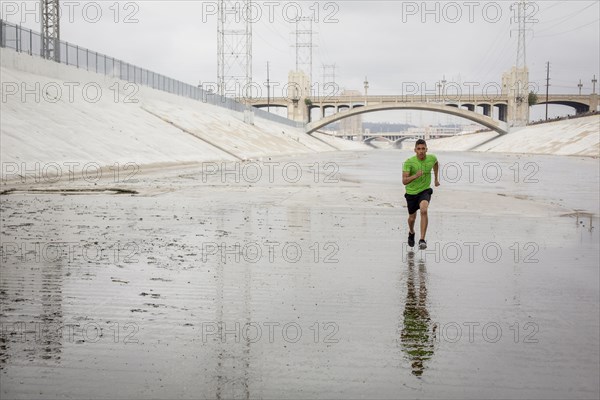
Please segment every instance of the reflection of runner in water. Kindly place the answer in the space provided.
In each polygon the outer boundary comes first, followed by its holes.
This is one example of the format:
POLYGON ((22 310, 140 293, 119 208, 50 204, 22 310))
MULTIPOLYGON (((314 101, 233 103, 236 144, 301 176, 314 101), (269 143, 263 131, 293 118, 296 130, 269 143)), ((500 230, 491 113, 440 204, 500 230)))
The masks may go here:
POLYGON ((409 216, 408 221, 409 228, 408 245, 412 248, 415 244, 415 232, 414 227, 418 210, 420 210, 421 219, 420 226, 420 234, 419 249, 426 249, 427 245, 425 239, 428 223, 428 208, 433 191, 430 187, 431 181, 431 170, 433 169, 435 177, 435 187, 440 185, 438 178, 439 165, 435 155, 427 155, 427 146, 425 140, 419 138, 415 145, 415 151, 416 155, 406 160, 403 166, 403 176, 402 181, 406 188, 406 192, 405 196, 407 203, 409 216))
POLYGON ((424 363, 432 357, 434 352, 434 343, 436 332, 436 327, 432 325, 427 308, 426 268, 423 260, 420 260, 418 266, 418 288, 416 287, 415 276, 414 254, 412 251, 408 253, 408 271, 406 303, 403 315, 403 328, 401 332, 401 338, 402 348, 406 353, 411 361, 412 369, 412 374, 416 376, 421 376, 425 369, 424 363))

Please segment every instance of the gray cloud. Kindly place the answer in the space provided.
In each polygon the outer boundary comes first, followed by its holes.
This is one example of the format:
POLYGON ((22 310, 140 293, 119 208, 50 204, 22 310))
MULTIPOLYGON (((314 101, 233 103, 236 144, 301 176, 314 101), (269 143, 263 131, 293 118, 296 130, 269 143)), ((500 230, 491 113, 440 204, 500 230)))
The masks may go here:
MULTIPOLYGON (((454 2, 360 1, 302 1, 298 2, 273 2, 270 10, 264 1, 255 3, 264 14, 253 26, 253 58, 254 80, 262 83, 266 77, 266 62, 271 62, 271 80, 286 83, 288 74, 295 66, 293 11, 300 7, 306 16, 319 16, 319 23, 314 24, 313 78, 320 83, 323 63, 337 65, 337 83, 344 88, 362 90, 363 77, 368 76, 371 94, 399 94, 405 82, 425 83, 430 90, 444 75, 447 80, 477 82, 500 81, 501 74, 515 64, 517 42, 511 1, 454 2)), ((97 7, 87 2, 73 2, 74 18, 72 22, 64 14, 61 21, 62 39, 101 52, 190 83, 216 81, 217 49, 217 16, 205 12, 214 10, 217 1, 119 1, 97 1, 102 10, 102 18, 94 24, 83 13, 84 8, 93 11, 97 7), (139 22, 125 23, 126 17, 139 22)), ((599 76, 600 42, 599 1, 539 1, 531 2, 527 48, 527 57, 531 80, 543 86, 546 60, 551 62, 553 92, 576 92, 579 79, 583 80, 584 92, 590 92, 592 74, 599 76)), ((34 21, 32 15, 23 16, 23 3, 32 10, 38 2, 2 1, 3 18, 39 30, 39 21, 34 21), (6 15, 8 3, 17 4, 20 12, 14 15, 6 15)))

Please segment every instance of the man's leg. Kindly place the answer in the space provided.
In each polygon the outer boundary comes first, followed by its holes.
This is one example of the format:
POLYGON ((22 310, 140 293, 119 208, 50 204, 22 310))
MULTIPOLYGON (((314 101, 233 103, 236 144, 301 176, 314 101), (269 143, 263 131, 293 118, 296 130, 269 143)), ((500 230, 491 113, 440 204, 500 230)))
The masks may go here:
POLYGON ((408 221, 409 229, 409 233, 415 233, 414 227, 416 220, 417 213, 416 212, 412 214, 409 214, 408 221))
MULTIPOLYGON (((420 225, 421 231, 420 229, 421 240, 425 240, 426 233, 428 224, 428 210, 429 202, 426 200, 422 200, 420 203, 420 214, 421 218, 420 221, 420 225)), ((416 217, 416 212, 415 215, 416 217)))
POLYGON ((408 245, 410 247, 414 247, 415 243, 415 232, 414 227, 416 220, 416 210, 413 214, 409 214, 408 221, 409 226, 408 245))

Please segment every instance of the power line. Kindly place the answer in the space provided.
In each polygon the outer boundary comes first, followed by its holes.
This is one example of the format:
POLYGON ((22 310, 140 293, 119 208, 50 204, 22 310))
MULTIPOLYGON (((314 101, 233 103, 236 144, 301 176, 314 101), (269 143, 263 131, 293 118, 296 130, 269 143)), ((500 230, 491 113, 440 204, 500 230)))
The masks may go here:
MULTIPOLYGON (((481 60, 479 64, 479 69, 475 75, 477 77, 482 76, 481 72, 486 71, 485 77, 489 73, 491 68, 497 64, 496 62, 492 63, 490 68, 488 65, 491 61, 491 57, 498 54, 497 48, 500 43, 499 40, 502 36, 506 34, 506 30, 505 27, 502 27, 495 39, 491 43, 487 48, 487 52, 485 56, 481 60)), ((509 41, 505 41, 505 47, 507 46, 509 41)))
POLYGON ((590 25, 596 23, 600 21, 600 19, 597 19, 588 23, 575 28, 570 30, 554 34, 545 35, 537 36, 539 38, 551 37, 561 35, 575 31, 581 29, 590 25))
POLYGON ((562 1, 555 1, 554 4, 550 5, 549 7, 542 10, 541 9, 540 13, 548 12, 547 11, 557 6, 562 4, 564 2, 562 1))
POLYGON ((554 28, 559 25, 567 21, 573 17, 580 14, 581 13, 592 6, 599 3, 596 2, 592 2, 592 3, 580 10, 567 16, 557 18, 557 19, 542 22, 545 24, 559 20, 561 21, 547 28, 541 29, 537 32, 542 32, 547 31, 554 28))

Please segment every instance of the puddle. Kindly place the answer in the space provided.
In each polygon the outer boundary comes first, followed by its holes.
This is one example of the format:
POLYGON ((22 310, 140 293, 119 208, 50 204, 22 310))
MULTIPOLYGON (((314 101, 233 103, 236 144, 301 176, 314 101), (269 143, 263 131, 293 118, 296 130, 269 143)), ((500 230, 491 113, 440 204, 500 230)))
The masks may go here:
POLYGON ((129 194, 133 195, 138 194, 137 190, 113 188, 107 189, 27 189, 23 190, 19 189, 10 189, 0 192, 0 195, 34 194, 48 194, 71 195, 112 195, 129 194))

